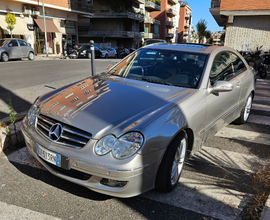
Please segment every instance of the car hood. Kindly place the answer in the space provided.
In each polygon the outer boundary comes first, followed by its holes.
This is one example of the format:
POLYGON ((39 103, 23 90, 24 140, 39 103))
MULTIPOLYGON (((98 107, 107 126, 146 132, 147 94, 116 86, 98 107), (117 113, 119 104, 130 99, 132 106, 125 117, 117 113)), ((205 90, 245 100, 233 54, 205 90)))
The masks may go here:
POLYGON ((113 133, 117 136, 122 134, 130 130, 139 130, 180 102, 193 94, 197 90, 156 84, 135 80, 113 76, 103 75, 91 77, 54 91, 40 98, 40 113, 56 119, 60 122, 65 123, 84 130, 92 134, 92 138, 99 138, 109 133, 113 133))

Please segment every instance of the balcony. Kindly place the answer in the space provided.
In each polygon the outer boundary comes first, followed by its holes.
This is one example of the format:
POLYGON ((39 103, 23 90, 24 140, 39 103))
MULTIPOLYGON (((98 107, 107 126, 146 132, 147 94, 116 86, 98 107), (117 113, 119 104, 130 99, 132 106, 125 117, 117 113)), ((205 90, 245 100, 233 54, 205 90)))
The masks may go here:
POLYGON ((166 26, 170 26, 170 27, 174 26, 174 22, 172 21, 166 21, 166 26))
POLYGON ((144 21, 144 15, 131 12, 123 11, 125 12, 104 12, 96 11, 92 17, 95 18, 127 18, 136 20, 140 21, 144 21))
POLYGON ((183 34, 185 36, 189 35, 189 32, 188 31, 184 31, 183 34))
POLYGON ((220 0, 212 0, 211 3, 211 8, 220 8, 220 0))
POLYGON ((134 0, 132 1, 138 4, 145 4, 145 0, 134 0))
POLYGON ((176 16, 177 15, 177 11, 175 9, 171 8, 167 8, 167 12, 168 16, 176 16))
POLYGON ((160 11, 161 9, 162 8, 158 5, 150 1, 146 1, 145 4, 145 8, 149 11, 160 11))
POLYGON ((178 2, 178 0, 169 0, 167 1, 173 4, 177 4, 178 2))
POLYGON ((144 23, 149 23, 153 24, 155 19, 154 19, 150 17, 145 17, 144 19, 144 23))
POLYGON ((147 39, 153 39, 153 35, 155 34, 152 33, 144 33, 144 38, 147 39))
POLYGON ((71 10, 72 11, 79 11, 83 12, 92 13, 93 11, 93 4, 88 3, 92 1, 88 1, 74 0, 69 0, 68 2, 68 6, 71 10))
POLYGON ((189 28, 190 24, 189 23, 185 23, 184 26, 187 28, 189 28))
POLYGON ((79 31, 79 35, 81 36, 94 37, 105 37, 122 38, 130 38, 139 37, 143 37, 144 35, 143 33, 130 31, 107 31, 101 30, 103 31, 79 31))
POLYGON ((174 34, 172 33, 165 33, 165 37, 168 38, 173 38, 174 36, 174 34))
POLYGON ((189 19, 191 14, 192 13, 186 13, 185 16, 186 19, 189 19))

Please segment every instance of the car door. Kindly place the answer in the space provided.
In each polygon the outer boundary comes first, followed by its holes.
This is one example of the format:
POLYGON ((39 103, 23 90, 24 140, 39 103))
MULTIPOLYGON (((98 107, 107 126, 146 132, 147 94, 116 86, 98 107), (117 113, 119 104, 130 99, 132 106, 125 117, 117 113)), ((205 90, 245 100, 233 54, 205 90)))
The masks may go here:
POLYGON ((207 124, 205 128, 206 135, 206 139, 212 136, 219 130, 223 127, 230 123, 234 120, 236 113, 239 108, 239 99, 241 92, 241 85, 240 80, 237 76, 234 65, 235 61, 237 58, 234 53, 224 51, 217 54, 213 62, 211 71, 209 79, 209 87, 213 86, 217 81, 227 81, 231 83, 233 87, 232 91, 227 92, 211 93, 207 94, 206 98, 207 108, 207 124))
POLYGON ((108 55, 108 57, 112 57, 113 56, 111 48, 109 48, 107 49, 108 55))
POLYGON ((19 45, 21 48, 22 53, 22 57, 28 57, 30 47, 28 46, 27 42, 23 41, 25 40, 18 39, 19 45))
POLYGON ((18 43, 17 40, 18 39, 12 39, 12 41, 11 39, 7 45, 7 51, 9 55, 10 60, 11 59, 20 58, 22 57, 22 53, 21 48, 18 43))

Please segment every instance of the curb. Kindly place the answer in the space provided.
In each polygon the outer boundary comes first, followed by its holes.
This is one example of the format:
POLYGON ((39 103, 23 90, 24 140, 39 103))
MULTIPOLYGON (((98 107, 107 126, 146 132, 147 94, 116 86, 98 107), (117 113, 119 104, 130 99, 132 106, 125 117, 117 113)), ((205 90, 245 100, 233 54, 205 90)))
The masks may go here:
POLYGON ((262 212, 261 215, 260 220, 269 220, 270 218, 270 195, 269 195, 264 207, 262 212))
POLYGON ((20 127, 22 119, 24 118, 28 111, 24 111, 15 115, 16 121, 15 125, 16 127, 16 135, 15 133, 14 126, 10 125, 9 126, 10 122, 9 116, 3 119, 0 120, 0 125, 8 125, 9 131, 10 131, 9 135, 6 135, 6 128, 4 127, 3 126, 0 130, 0 154, 5 150, 11 147, 18 143, 20 143, 24 141, 24 140, 20 127))

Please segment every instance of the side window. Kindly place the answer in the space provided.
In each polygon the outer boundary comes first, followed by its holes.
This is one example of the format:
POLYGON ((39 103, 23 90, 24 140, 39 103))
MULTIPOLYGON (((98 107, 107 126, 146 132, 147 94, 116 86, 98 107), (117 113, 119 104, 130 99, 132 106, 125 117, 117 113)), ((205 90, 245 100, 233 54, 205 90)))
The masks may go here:
POLYGON ((228 81, 235 77, 237 74, 247 69, 245 65, 239 57, 235 54, 231 52, 220 52, 215 58, 212 67, 210 75, 210 81, 212 86, 216 81, 228 81))
POLYGON ((9 42, 9 46, 10 45, 13 47, 18 46, 17 40, 12 40, 9 42))
POLYGON ((21 40, 18 40, 21 47, 22 46, 28 46, 28 45, 25 41, 21 40))

